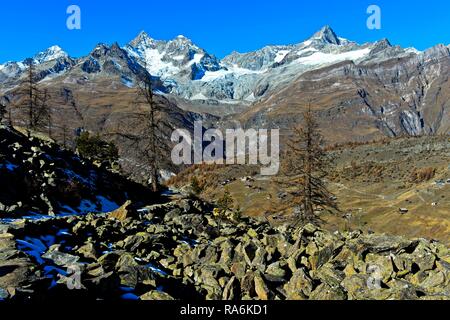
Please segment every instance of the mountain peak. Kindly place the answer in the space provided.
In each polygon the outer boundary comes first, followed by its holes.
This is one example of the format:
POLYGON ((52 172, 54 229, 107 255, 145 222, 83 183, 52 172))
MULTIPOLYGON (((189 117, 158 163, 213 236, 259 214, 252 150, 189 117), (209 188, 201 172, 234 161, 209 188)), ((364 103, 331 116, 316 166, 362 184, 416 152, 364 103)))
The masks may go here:
POLYGON ((63 51, 61 47, 57 45, 55 45, 50 47, 46 50, 48 51, 61 52, 63 51))
POLYGON ((62 57, 68 57, 68 55, 65 51, 64 52, 60 46, 54 45, 43 51, 39 53, 33 58, 34 62, 38 64, 43 63, 61 58, 62 57))
POLYGON ((137 36, 137 37, 133 39, 130 43, 131 46, 135 47, 139 45, 140 44, 149 45, 154 43, 154 39, 151 38, 146 31, 141 31, 137 36))
POLYGON ((380 40, 375 43, 381 44, 387 47, 392 47, 392 45, 389 40, 390 39, 384 38, 380 40))
POLYGON ((171 41, 174 41, 184 43, 193 44, 192 40, 183 35, 179 35, 173 40, 171 41))
POLYGON ((138 35, 137 37, 144 38, 150 38, 148 34, 145 30, 142 30, 138 35))
POLYGON ((332 28, 328 25, 327 25, 313 35, 311 39, 315 40, 319 40, 326 43, 331 44, 340 45, 340 41, 338 37, 332 28))

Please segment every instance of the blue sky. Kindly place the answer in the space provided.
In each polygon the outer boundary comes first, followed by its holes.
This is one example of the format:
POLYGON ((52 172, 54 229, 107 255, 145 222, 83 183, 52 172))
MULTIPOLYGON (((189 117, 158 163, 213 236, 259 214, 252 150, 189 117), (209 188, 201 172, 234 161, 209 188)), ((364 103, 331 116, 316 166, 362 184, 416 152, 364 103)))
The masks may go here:
POLYGON ((0 3, 0 62, 24 59, 52 45, 58 44, 71 55, 75 57, 84 55, 91 51, 98 42, 111 43, 116 41, 123 45, 132 39, 142 30, 146 30, 155 39, 170 39, 182 34, 192 39, 196 44, 220 58, 232 51, 246 52, 257 49, 269 44, 290 44, 302 41, 326 24, 331 25, 338 35, 359 42, 374 41, 386 37, 394 44, 405 46, 413 46, 422 50, 439 43, 450 44, 450 2, 446 0, 430 0, 426 1, 410 0, 342 0, 338 1, 324 0, 320 1, 290 0, 221 0, 171 0, 167 1, 141 0, 110 1, 102 0, 41 0, 37 1, 21 0, 7 1, 0 3), (382 10, 382 30, 369 30, 366 26, 367 15, 366 10, 370 4, 377 4, 382 10), (81 8, 82 29, 69 31, 66 27, 67 7, 74 4, 81 8))

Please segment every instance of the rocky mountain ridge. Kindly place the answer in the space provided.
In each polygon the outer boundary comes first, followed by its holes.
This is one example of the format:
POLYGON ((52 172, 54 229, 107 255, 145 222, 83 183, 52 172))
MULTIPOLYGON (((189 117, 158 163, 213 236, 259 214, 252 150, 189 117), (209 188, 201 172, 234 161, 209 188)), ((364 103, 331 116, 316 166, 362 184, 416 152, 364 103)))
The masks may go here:
MULTIPOLYGON (((153 40, 144 31, 124 47, 100 44, 88 56, 77 59, 70 58, 57 47, 37 55, 34 59, 41 84, 46 87, 64 90, 70 86, 82 95, 107 89, 112 93, 135 88, 137 79, 143 75, 152 77, 156 93, 163 96, 184 110, 213 114, 240 123, 245 127, 280 128, 288 135, 292 127, 301 120, 301 114, 308 104, 313 104, 327 139, 330 143, 348 141, 365 141, 388 136, 434 134, 445 134, 450 129, 448 100, 450 85, 447 77, 450 64, 450 50, 448 46, 438 45, 422 52, 413 49, 394 46, 386 39, 373 43, 359 44, 338 36, 329 26, 325 26, 306 41, 292 45, 270 46, 248 53, 233 53, 220 60, 193 43, 190 39, 181 35, 170 41, 153 40), (330 128, 329 123, 337 125, 330 128)), ((11 95, 24 78, 24 62, 0 65, 1 92, 11 95)))
MULTIPOLYGON (((162 91, 188 100, 211 100, 230 103, 249 103, 258 100, 267 91, 266 82, 273 90, 277 85, 293 80, 296 76, 308 71, 345 60, 379 59, 389 55, 399 56, 419 53, 415 50, 392 47, 388 40, 361 45, 339 37, 335 33, 329 26, 325 26, 308 40, 295 45, 269 46, 253 52, 243 54, 234 52, 220 60, 194 44, 191 40, 183 36, 179 36, 172 40, 166 41, 152 39, 144 31, 122 49, 129 55, 126 59, 130 65, 140 64, 153 76, 163 82, 162 91)), ((92 53, 86 57, 72 59, 56 45, 32 58, 38 66, 51 61, 64 61, 68 59, 76 64, 50 72, 46 76, 64 76, 64 72, 82 63, 82 68, 85 73, 100 72, 104 68, 107 74, 110 66, 103 66, 92 53)), ((0 73, 6 82, 10 82, 24 71, 24 62, 11 62, 0 66, 0 73)), ((133 78, 128 74, 123 74, 125 85, 133 85, 133 78)), ((110 47, 100 44, 94 51, 100 48, 110 47)), ((116 44, 111 47, 112 52, 117 51, 116 44)))
POLYGON ((446 134, 450 130, 448 97, 450 90, 450 84, 447 76, 450 66, 450 52, 448 47, 440 45, 419 54, 413 53, 401 56, 386 54, 395 48, 384 49, 381 62, 377 53, 361 62, 345 61, 302 74, 279 91, 264 97, 250 108, 233 118, 248 126, 267 126, 278 127, 287 131, 300 121, 302 110, 311 105, 319 120, 329 142, 358 141, 365 141, 386 136, 394 137, 403 135, 446 134))

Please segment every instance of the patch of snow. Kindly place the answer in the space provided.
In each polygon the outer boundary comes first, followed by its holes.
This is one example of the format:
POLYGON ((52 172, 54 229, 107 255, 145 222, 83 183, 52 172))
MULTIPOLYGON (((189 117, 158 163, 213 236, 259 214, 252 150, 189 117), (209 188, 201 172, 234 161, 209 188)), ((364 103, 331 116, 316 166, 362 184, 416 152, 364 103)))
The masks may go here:
POLYGON ((163 85, 168 87, 172 86, 176 87, 177 86, 177 82, 173 79, 164 79, 163 84, 163 85))
POLYGON ((124 69, 123 68, 116 60, 112 60, 113 65, 117 68, 116 69, 120 71, 124 69))
POLYGON ((199 93, 195 95, 190 98, 190 100, 208 100, 208 99, 203 93, 199 93))
POLYGON ((413 47, 411 47, 404 50, 406 51, 404 52, 409 53, 413 53, 417 55, 421 54, 423 52, 413 47))
POLYGON ((198 64, 202 61, 201 60, 204 56, 204 54, 199 53, 195 53, 197 54, 194 54, 194 56, 191 62, 193 64, 198 64))
POLYGON ((339 37, 338 36, 339 42, 340 40, 341 45, 346 45, 348 44, 355 43, 345 38, 339 37))
POLYGON ((48 75, 42 80, 40 81, 43 82, 48 82, 56 78, 60 75, 66 71, 63 70, 61 71, 56 73, 54 72, 48 75))
POLYGON ((68 229, 62 229, 58 231, 57 236, 71 236, 71 234, 68 229))
POLYGON ((117 210, 120 206, 114 202, 102 196, 97 196, 96 198, 97 202, 100 206, 99 210, 96 209, 98 208, 97 204, 89 200, 82 200, 79 207, 78 206, 78 211, 80 214, 95 213, 108 213, 117 210))
POLYGON ((280 63, 286 56, 290 51, 288 50, 280 50, 282 51, 278 51, 276 56, 274 60, 275 63, 280 63))
POLYGON ((125 77, 121 77, 121 80, 122 84, 123 84, 129 88, 133 88, 134 86, 134 81, 125 77))
POLYGON ((233 65, 229 67, 228 66, 228 70, 223 69, 216 71, 206 71, 205 74, 202 79, 201 79, 197 81, 207 82, 223 78, 230 75, 237 77, 254 74, 260 74, 264 72, 265 71, 256 71, 239 67, 237 65, 233 65))
POLYGON ((204 54, 200 53, 196 53, 190 62, 188 63, 186 67, 188 68, 195 64, 200 64, 201 60, 204 56, 204 54))
POLYGON ((252 102, 256 100, 256 99, 254 95, 254 93, 252 93, 243 100, 252 102))
POLYGON ((370 53, 370 48, 365 48, 367 49, 362 49, 358 50, 341 53, 336 54, 332 54, 320 52, 317 52, 307 57, 303 57, 296 60, 293 62, 299 64, 311 66, 317 65, 321 65, 335 63, 342 61, 350 60, 355 61, 364 57, 370 53))
POLYGON ((197 246, 199 242, 198 241, 198 240, 193 239, 186 237, 182 237, 182 240, 180 242, 184 243, 188 245, 193 248, 197 246))
POLYGON ((59 214, 62 215, 77 215, 77 212, 73 209, 70 207, 66 205, 62 205, 61 208, 68 211, 63 211, 59 214))
POLYGON ((108 213, 117 210, 120 206, 116 203, 102 196, 97 196, 95 203, 90 200, 85 199, 81 201, 79 206, 75 209, 70 207, 67 205, 60 205, 63 210, 56 216, 69 216, 84 215, 90 213, 108 213))
POLYGON ((139 299, 141 298, 136 295, 132 293, 126 293, 121 296, 121 299, 125 300, 134 301, 141 300, 139 299))
POLYGON ((108 213, 106 212, 111 212, 117 210, 120 206, 116 203, 102 196, 97 196, 97 200, 100 202, 101 206, 101 212, 108 213))
POLYGON ((46 50, 37 54, 34 58, 34 60, 37 64, 44 63, 50 61, 55 60, 62 57, 68 57, 67 53, 62 50, 59 46, 52 46, 46 50))
POLYGON ((88 200, 82 200, 78 208, 78 212, 83 214, 88 213, 95 212, 97 207, 94 203, 88 200))
POLYGON ((151 263, 147 264, 146 267, 152 271, 152 272, 157 273, 163 276, 167 276, 167 273, 161 269, 155 266, 151 263))
POLYGON ((176 175, 176 174, 170 171, 162 169, 163 170, 159 170, 159 181, 161 182, 165 182, 167 181, 176 175))
POLYGON ((165 52, 159 52, 158 49, 150 48, 145 48, 143 49, 138 49, 138 51, 132 50, 128 50, 128 54, 129 53, 136 58, 144 60, 145 66, 148 72, 153 76, 164 77, 168 77, 178 73, 181 70, 170 62, 163 61, 164 55, 165 57, 165 52))
POLYGON ((0 169, 5 168, 9 171, 11 171, 11 172, 18 168, 18 166, 10 163, 11 162, 7 162, 4 164, 0 164, 0 169))
POLYGON ((36 221, 47 220, 54 218, 54 216, 46 215, 34 212, 29 212, 29 215, 21 217, 26 220, 36 221))
POLYGON ((27 66, 22 62, 18 62, 17 64, 20 69, 23 70, 27 69, 27 66))
POLYGON ((26 238, 23 240, 16 240, 17 246, 18 249, 24 252, 34 258, 35 258, 38 264, 44 264, 44 259, 40 256, 48 249, 45 245, 40 239, 28 237, 24 237, 26 238))
POLYGON ((181 71, 180 69, 169 62, 166 62, 162 60, 165 55, 165 52, 160 52, 156 49, 146 48, 143 53, 144 61, 145 61, 147 70, 153 75, 156 76, 165 77, 173 75, 181 71))
POLYGON ((81 176, 73 171, 69 169, 64 169, 64 172, 68 178, 73 180, 74 179, 79 181, 80 182, 84 183, 84 184, 92 186, 93 185, 93 181, 91 181, 91 180, 81 176))
POLYGON ((311 47, 309 48, 304 48, 297 51, 296 50, 296 54, 301 55, 303 55, 310 52, 316 52, 320 51, 315 48, 311 47))
POLYGON ((240 104, 243 102, 239 100, 217 100, 217 102, 224 104, 233 105, 240 104))

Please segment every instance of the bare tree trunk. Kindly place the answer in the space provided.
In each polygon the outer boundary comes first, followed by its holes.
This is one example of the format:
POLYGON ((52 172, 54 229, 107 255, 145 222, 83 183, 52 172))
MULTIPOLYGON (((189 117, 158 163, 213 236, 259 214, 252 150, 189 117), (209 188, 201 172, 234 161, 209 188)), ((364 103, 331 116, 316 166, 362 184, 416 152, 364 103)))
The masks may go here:
POLYGON ((12 128, 14 125, 12 117, 12 112, 11 107, 9 107, 8 114, 8 122, 10 127, 12 128))
POLYGON ((312 156, 312 135, 311 128, 308 124, 305 129, 306 129, 306 148, 307 152, 305 161, 306 167, 305 173, 306 179, 305 183, 306 189, 306 198, 305 196, 306 202, 305 211, 306 219, 309 220, 313 218, 314 214, 313 201, 312 197, 313 199, 312 180, 311 182, 312 176, 312 161, 313 163, 312 156))
POLYGON ((48 111, 48 135, 51 140, 52 137, 52 133, 53 135, 52 128, 53 130, 52 125, 53 127, 52 118, 51 109, 49 106, 48 111))
POLYGON ((26 79, 23 83, 23 91, 25 95, 27 100, 24 104, 26 111, 27 125, 26 123, 27 136, 30 137, 32 131, 39 129, 44 129, 48 124, 50 113, 48 104, 49 96, 47 90, 40 91, 37 86, 37 80, 35 76, 34 69, 33 61, 31 60, 27 61, 28 67, 28 75, 26 79))
POLYGON ((162 156, 166 154, 167 150, 167 139, 166 134, 167 130, 173 129, 169 123, 165 121, 162 115, 164 107, 158 103, 153 93, 151 76, 148 72, 144 70, 137 75, 136 98, 135 102, 136 110, 127 117, 124 121, 128 127, 133 127, 132 131, 129 130, 124 132, 119 126, 114 134, 130 142, 130 147, 135 148, 137 152, 143 157, 145 165, 145 170, 147 174, 144 178, 148 184, 151 191, 155 193, 160 191, 159 174, 163 161, 162 156))
POLYGON ((62 128, 63 140, 63 145, 65 149, 67 146, 67 127, 64 123, 62 128))
POLYGON ((158 171, 157 164, 157 160, 156 137, 156 132, 154 112, 154 109, 153 94, 151 98, 150 115, 150 137, 151 143, 150 141, 152 157, 151 172, 151 183, 152 191, 154 192, 158 192, 159 190, 158 171))
POLYGON ((29 64, 28 75, 28 97, 29 101, 28 110, 28 121, 27 136, 30 137, 31 135, 31 131, 33 126, 34 96, 33 94, 34 90, 33 82, 34 80, 34 75, 33 64, 30 60, 29 64))

